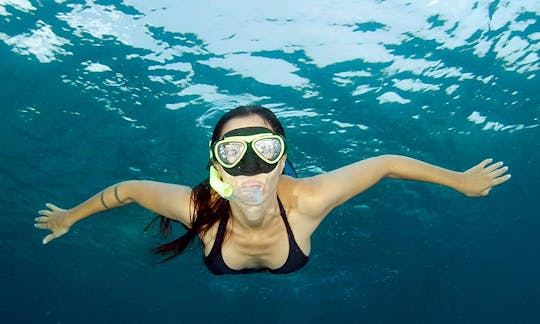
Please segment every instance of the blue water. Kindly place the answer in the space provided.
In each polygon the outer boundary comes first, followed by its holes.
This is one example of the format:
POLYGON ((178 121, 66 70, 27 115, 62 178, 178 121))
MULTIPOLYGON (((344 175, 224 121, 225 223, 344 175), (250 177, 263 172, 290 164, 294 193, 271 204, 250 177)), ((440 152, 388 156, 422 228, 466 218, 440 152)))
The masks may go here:
POLYGON ((46 1, 0 0, 0 205, 2 322, 9 323, 287 322, 534 323, 540 322, 540 220, 538 216, 540 85, 540 2, 534 1, 275 1, 268 3, 251 1, 201 2, 180 5, 181 1, 46 1), (163 241, 152 231, 144 233, 143 228, 154 215, 135 205, 111 211, 77 223, 68 234, 46 246, 40 245, 45 233, 33 228, 33 219, 47 201, 68 209, 112 183, 128 179, 150 179, 194 186, 206 176, 207 145, 213 125, 225 110, 250 102, 270 107, 286 126, 290 155, 301 177, 312 176, 370 156, 389 153, 406 155, 457 170, 465 170, 488 156, 509 164, 512 179, 485 198, 468 198, 447 188, 419 183, 386 180, 332 212, 315 233, 310 261, 302 271, 288 275, 213 276, 205 270, 198 245, 171 263, 156 265, 150 249, 163 241))

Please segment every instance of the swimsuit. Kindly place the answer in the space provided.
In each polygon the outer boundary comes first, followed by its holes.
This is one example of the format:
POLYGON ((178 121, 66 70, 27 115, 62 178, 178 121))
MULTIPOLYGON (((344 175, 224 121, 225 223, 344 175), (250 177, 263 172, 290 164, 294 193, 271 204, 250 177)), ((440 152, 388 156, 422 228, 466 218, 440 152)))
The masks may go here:
POLYGON ((289 244, 289 253, 284 265, 276 269, 272 269, 264 267, 260 268, 249 268, 237 270, 228 267, 223 258, 221 251, 223 241, 225 234, 228 218, 220 221, 213 247, 208 255, 203 259, 208 269, 213 273, 217 275, 226 274, 244 274, 258 272, 266 272, 278 274, 290 273, 298 270, 304 266, 310 258, 304 254, 299 247, 296 242, 287 219, 285 210, 281 202, 278 197, 278 202, 280 210, 280 214, 284 222, 286 228, 289 244))

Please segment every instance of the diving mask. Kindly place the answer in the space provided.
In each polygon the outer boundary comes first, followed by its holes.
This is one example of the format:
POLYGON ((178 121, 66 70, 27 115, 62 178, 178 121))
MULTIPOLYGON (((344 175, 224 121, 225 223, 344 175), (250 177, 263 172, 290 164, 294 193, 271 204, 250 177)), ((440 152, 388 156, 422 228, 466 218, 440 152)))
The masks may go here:
POLYGON ((272 171, 285 153, 286 147, 284 138, 263 127, 247 127, 233 130, 225 134, 221 140, 211 143, 210 148, 210 152, 211 158, 218 162, 224 169, 227 173, 233 176, 244 175, 249 176, 261 173, 267 173, 272 171))

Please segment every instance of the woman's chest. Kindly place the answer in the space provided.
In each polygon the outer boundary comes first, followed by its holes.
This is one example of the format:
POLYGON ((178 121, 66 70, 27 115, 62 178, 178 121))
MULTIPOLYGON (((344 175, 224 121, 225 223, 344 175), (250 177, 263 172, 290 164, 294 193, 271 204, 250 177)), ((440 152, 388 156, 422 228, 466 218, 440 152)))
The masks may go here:
POLYGON ((228 224, 226 233, 220 233, 218 229, 213 236, 211 231, 205 239, 206 242, 210 242, 213 244, 205 244, 205 255, 208 255, 213 248, 219 248, 222 257, 226 265, 232 269, 255 268, 263 267, 272 268, 278 268, 286 262, 289 252, 289 237, 286 225, 278 223, 270 227, 263 229, 244 229, 239 226, 235 228, 234 224, 228 224))

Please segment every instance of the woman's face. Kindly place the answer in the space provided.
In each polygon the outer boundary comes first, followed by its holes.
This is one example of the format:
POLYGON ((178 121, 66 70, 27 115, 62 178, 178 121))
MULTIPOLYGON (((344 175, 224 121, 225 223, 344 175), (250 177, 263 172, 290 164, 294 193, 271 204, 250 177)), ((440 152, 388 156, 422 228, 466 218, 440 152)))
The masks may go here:
MULTIPOLYGON (((286 159, 286 153, 280 160, 275 168, 271 171, 267 173, 261 173, 249 176, 243 175, 233 176, 227 173, 219 163, 214 163, 214 165, 221 175, 224 182, 232 185, 235 191, 242 193, 243 188, 251 188, 259 186, 262 188, 262 202, 276 194, 277 186, 279 181, 279 177, 283 171, 286 159)), ((253 114, 248 116, 238 117, 230 120, 224 124, 220 137, 229 132, 240 128, 253 127, 263 127, 269 129, 273 129, 261 116, 253 114)))

